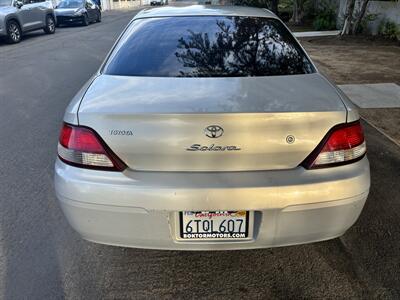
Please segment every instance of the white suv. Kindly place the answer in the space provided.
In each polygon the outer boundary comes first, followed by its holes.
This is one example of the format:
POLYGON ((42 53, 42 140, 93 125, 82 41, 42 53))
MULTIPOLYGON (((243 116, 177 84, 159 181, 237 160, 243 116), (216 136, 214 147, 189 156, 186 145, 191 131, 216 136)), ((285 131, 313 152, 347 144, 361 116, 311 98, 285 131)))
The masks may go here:
POLYGON ((0 0, 0 36, 6 36, 9 43, 20 43, 23 33, 35 30, 43 29, 47 34, 54 34, 56 22, 52 2, 41 0, 0 0))

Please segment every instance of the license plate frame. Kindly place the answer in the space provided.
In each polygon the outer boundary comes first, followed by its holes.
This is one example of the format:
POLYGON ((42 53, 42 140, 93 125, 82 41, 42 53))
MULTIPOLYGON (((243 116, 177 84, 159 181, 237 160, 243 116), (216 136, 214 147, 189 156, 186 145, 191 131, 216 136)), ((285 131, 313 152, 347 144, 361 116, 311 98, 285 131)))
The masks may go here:
POLYGON ((191 242, 191 241, 202 242, 215 242, 228 241, 233 242, 253 240, 253 229, 254 215, 252 211, 239 210, 227 211, 229 210, 223 211, 183 211, 177 212, 176 223, 176 236, 178 241, 191 242), (226 223, 230 220, 238 220, 235 224, 235 230, 239 225, 239 219, 244 220, 244 228, 240 232, 236 230, 232 231, 224 232, 217 230, 213 232, 199 232, 198 229, 188 233, 184 228, 188 223, 188 220, 195 220, 202 219, 203 221, 207 220, 208 215, 200 217, 188 217, 184 218, 184 213, 188 213, 197 214, 195 213, 205 214, 228 213, 232 215, 228 216, 222 216, 213 215, 209 221, 214 218, 214 221, 216 221, 214 229, 219 227, 223 219, 226 223), (234 213, 245 213, 244 217, 233 216, 234 213), (191 237, 187 237, 189 233, 191 237))

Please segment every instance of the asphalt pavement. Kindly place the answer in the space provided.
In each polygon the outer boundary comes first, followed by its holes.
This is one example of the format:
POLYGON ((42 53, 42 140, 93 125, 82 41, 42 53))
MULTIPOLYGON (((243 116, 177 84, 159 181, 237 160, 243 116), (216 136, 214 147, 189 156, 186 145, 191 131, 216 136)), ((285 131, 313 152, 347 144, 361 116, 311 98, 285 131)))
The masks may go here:
POLYGON ((95 244, 83 240, 69 227, 57 203, 53 188, 53 169, 58 135, 64 111, 72 97, 99 66, 118 35, 133 16, 134 10, 104 14, 103 23, 82 27, 59 28, 55 35, 46 35, 41 32, 31 33, 19 45, 8 45, 0 41, 0 299, 22 299, 177 298, 365 298, 370 297, 400 299, 400 148, 369 125, 365 124, 372 175, 372 184, 370 196, 359 220, 343 237, 329 241, 305 245, 261 250, 208 252, 159 251, 123 248, 95 244))

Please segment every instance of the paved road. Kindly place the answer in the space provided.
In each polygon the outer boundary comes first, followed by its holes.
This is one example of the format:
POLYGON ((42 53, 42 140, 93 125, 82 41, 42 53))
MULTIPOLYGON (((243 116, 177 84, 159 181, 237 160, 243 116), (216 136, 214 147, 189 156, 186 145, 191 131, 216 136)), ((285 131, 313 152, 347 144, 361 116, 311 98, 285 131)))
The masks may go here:
POLYGON ((161 297, 165 298, 186 297, 204 298, 213 296, 235 298, 363 297, 370 296, 398 299, 400 295, 400 149, 367 124, 366 128, 372 172, 372 187, 370 197, 359 221, 344 237, 326 242, 275 249, 225 252, 188 252, 154 251, 120 248, 94 244, 81 240, 67 224, 55 200, 52 179, 58 132, 64 110, 72 96, 97 68, 115 39, 134 13, 124 12, 105 16, 102 23, 83 28, 61 28, 53 37, 39 33, 31 34, 20 45, 0 45, 0 298, 9 299, 76 299, 161 297))

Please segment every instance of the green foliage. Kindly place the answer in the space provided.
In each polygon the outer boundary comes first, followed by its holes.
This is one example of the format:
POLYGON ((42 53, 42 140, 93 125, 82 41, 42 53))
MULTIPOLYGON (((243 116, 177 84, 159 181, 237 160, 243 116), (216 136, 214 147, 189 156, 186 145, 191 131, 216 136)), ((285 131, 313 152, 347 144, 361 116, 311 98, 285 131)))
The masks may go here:
MULTIPOLYGON (((317 15, 319 11, 319 10, 316 9, 315 1, 313 0, 304 0, 304 13, 306 18, 309 19, 314 19, 317 15)), ((324 1, 320 1, 320 3, 322 2, 324 1)))
POLYGON ((292 12, 293 8, 293 0, 279 0, 278 7, 280 12, 292 12))
POLYGON ((315 30, 331 30, 336 29, 336 12, 333 8, 326 5, 325 7, 321 7, 316 13, 316 16, 313 23, 313 26, 315 30))
POLYGON ((368 33, 368 23, 375 21, 378 18, 379 14, 375 14, 371 13, 372 14, 366 14, 362 20, 357 31, 357 33, 361 33, 366 34, 368 33))
POLYGON ((398 25, 396 23, 389 20, 384 20, 380 23, 378 31, 380 33, 379 34, 389 39, 394 39, 392 40, 400 39, 400 29, 398 25))

